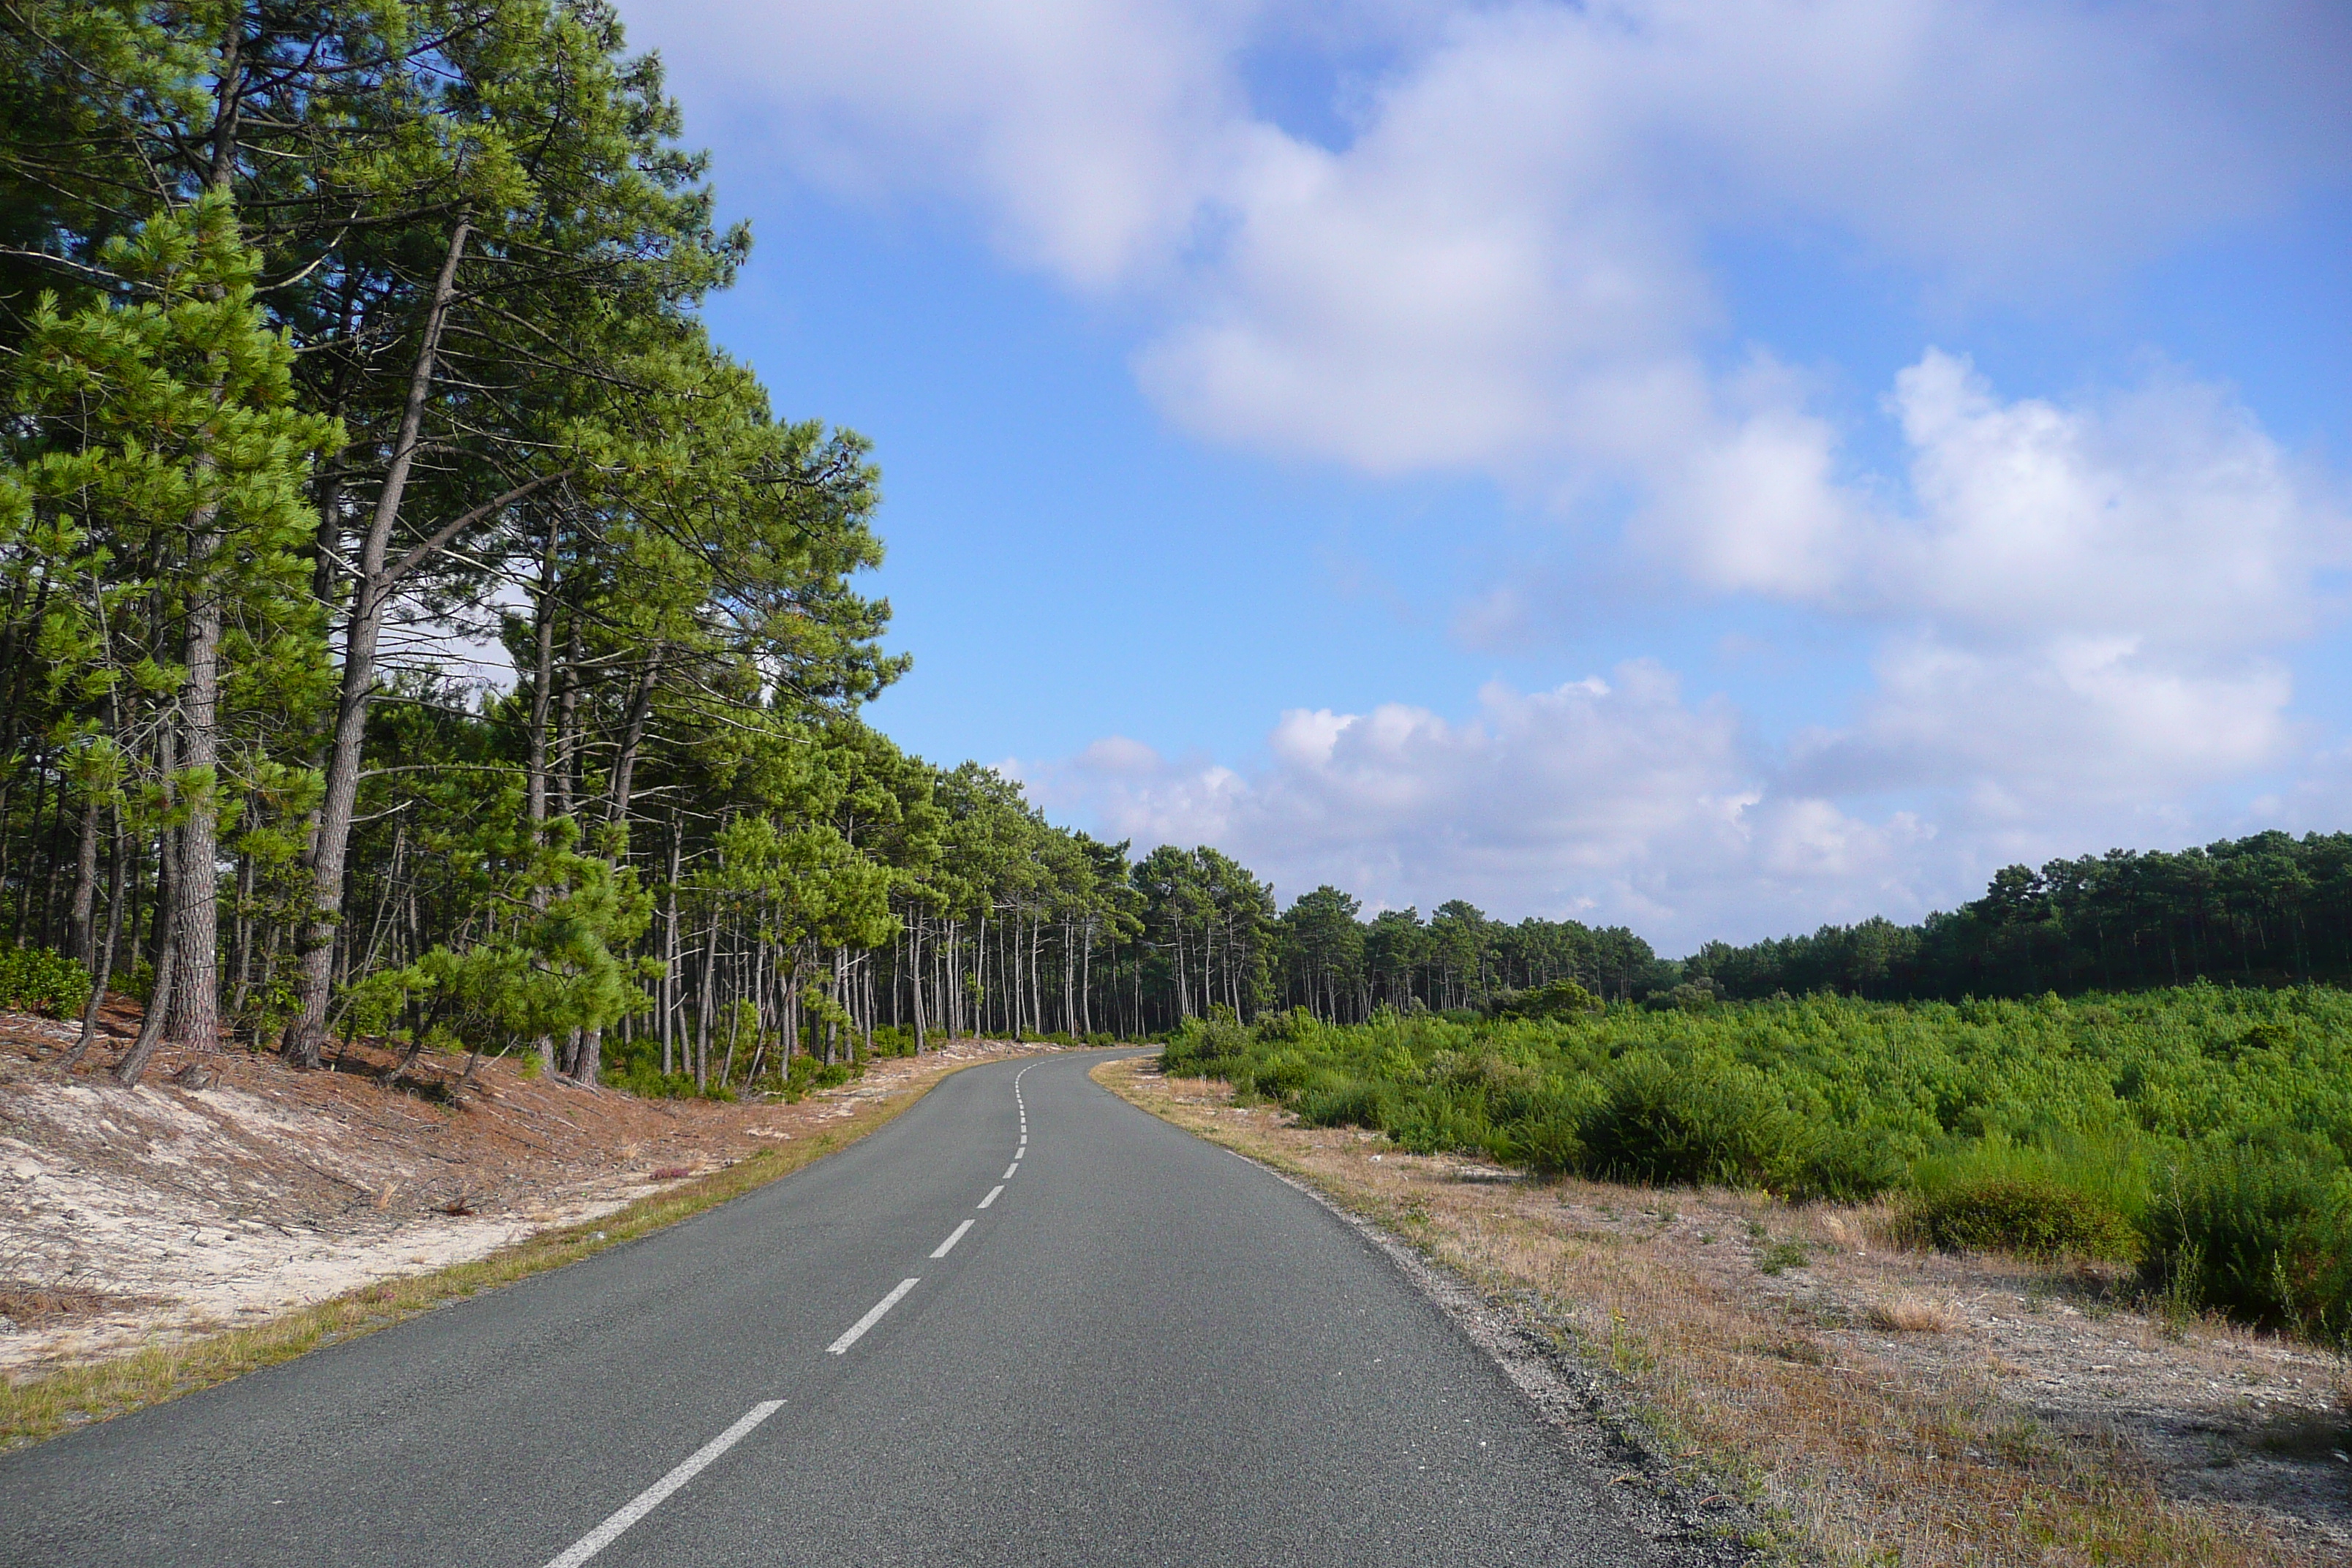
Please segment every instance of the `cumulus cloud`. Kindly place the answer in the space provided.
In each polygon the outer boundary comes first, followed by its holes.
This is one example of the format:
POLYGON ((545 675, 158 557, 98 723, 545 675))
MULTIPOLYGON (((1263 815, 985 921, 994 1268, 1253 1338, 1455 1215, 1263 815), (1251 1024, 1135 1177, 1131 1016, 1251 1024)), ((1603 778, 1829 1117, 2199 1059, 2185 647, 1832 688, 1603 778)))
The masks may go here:
MULTIPOLYGON (((1330 879, 1391 903, 1486 891, 1512 908, 1599 909, 1674 928, 1793 900, 1787 924, 1948 897, 1989 853, 2027 853, 2086 819, 2188 830, 2195 795, 2305 755, 2283 649, 2320 626, 2347 530, 2334 482, 2299 469, 2226 390, 2161 367, 2127 390, 2061 399, 1992 386, 1961 353, 1925 348, 1885 396, 1899 469, 1867 472, 1801 374, 1760 346, 1727 369, 1729 310, 1712 260, 1721 242, 1822 236, 1832 251, 1905 268, 1940 300, 2018 305, 2083 294, 2165 248, 2285 206, 2352 168, 2352 120, 2341 112, 2352 13, 2329 0, 2117 6, 2084 0, 1113 0, 629 1, 636 36, 662 47, 693 103, 756 131, 775 171, 861 202, 941 204, 974 220, 1010 261, 1138 310, 1137 380, 1171 420, 1207 438, 1382 473, 1476 470, 1576 510, 1600 496, 1622 506, 1627 549, 1704 594, 1766 599, 1866 631, 1871 689, 1769 755, 1722 702, 1689 702, 1651 665, 1534 694, 1489 686, 1466 721, 1409 707, 1283 715, 1256 770, 1176 760, 1118 739, 1029 775, 1116 833, 1222 843, 1296 886, 1330 879), (1344 41, 1343 135, 1288 130, 1254 94, 1252 60, 1269 47, 1336 49, 1344 41)), ((1507 644, 1547 615, 1541 575, 1525 572, 1461 614, 1465 635, 1507 644)))
POLYGON ((1853 919, 1885 906, 1917 911, 1920 894, 1906 881, 1908 851, 1931 835, 1915 816, 1898 812, 1864 822, 1823 798, 1772 792, 1769 763, 1735 710, 1719 700, 1687 701, 1669 671, 1637 660, 1600 677, 1529 693, 1490 682, 1467 720, 1394 703, 1360 714, 1297 710, 1283 714, 1268 736, 1265 765, 1248 773, 1202 760, 1170 759, 1132 740, 1104 741, 1066 762, 1016 765, 1036 799, 1142 843, 1213 843, 1240 856, 1289 896, 1329 881, 1384 907, 1422 907, 1462 896, 1513 917, 1532 912, 1634 923, 1664 940, 1700 940, 1730 928, 1758 933, 1828 911, 1853 919))
POLYGON ((1933 350, 1899 376, 1889 404, 1911 448, 1908 503, 1871 505, 1832 483, 1820 486, 1810 525, 1783 520, 1808 512, 1792 486, 1772 497, 1759 523, 1729 501, 1704 513, 1702 536, 1729 535, 1744 547, 1702 545, 1721 583, 1895 625, 1875 658, 1876 689, 1852 727, 1807 739, 1799 774, 1813 788, 1958 786, 1997 777, 2023 796, 2105 801, 2155 796, 2278 764, 2294 746, 2289 676, 2273 651, 2318 623, 2323 574, 2344 559, 2345 514, 2327 483, 2297 468, 2247 414, 2216 389, 2166 373, 2125 395, 2066 408, 2036 398, 2005 402, 1964 360, 1933 350))

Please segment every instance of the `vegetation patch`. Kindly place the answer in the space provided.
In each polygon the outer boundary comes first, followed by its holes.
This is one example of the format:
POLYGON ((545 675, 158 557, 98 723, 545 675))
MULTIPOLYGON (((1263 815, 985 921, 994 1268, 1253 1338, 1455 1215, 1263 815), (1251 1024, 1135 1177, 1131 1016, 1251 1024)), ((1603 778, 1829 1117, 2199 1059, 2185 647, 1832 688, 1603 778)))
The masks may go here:
POLYGON ((38 1013, 54 1018, 78 1015, 88 1001, 93 980, 86 968, 80 963, 50 949, 0 944, 0 1008, 38 1013))
POLYGON ((1696 984, 1673 1005, 1511 1002, 1477 1014, 1379 1010, 1363 1025, 1328 1025, 1297 1009, 1245 1026, 1227 1016, 1189 1022, 1167 1041, 1166 1070, 1226 1080, 1242 1101, 1274 1100, 1307 1124, 1379 1131, 1409 1152, 1467 1154, 1536 1173, 1668 1187, 1714 1184, 1766 1191, 1791 1202, 1895 1197, 1906 1237, 1937 1247, 2140 1264, 2145 1285, 2189 1316, 2204 1311, 2334 1341, 2352 1331, 2352 995, 2322 985, 2246 991, 2203 984, 2128 995, 1883 1003, 1828 994, 1735 1002, 1696 984))
POLYGON ((1231 1093, 1213 1081, 1166 1078, 1135 1060, 1096 1068, 1097 1079, 1147 1110, 1303 1181, 1407 1240, 1482 1291, 1492 1312, 1530 1325, 1597 1373, 1597 1418, 1691 1486, 1691 1498, 1738 1498, 1761 1529, 1748 1542, 1775 1562, 1817 1562, 1841 1568, 1970 1568, 1990 1563, 2046 1568, 2287 1568, 2326 1559, 2336 1539, 2304 1528, 2352 1521, 2327 1439, 2336 1427, 2326 1413, 2278 1416, 2252 1434, 2232 1414, 2249 1393, 2298 1405, 2333 1386, 2336 1363, 2204 1321, 2182 1343, 2120 1310, 2054 1310, 2053 1294, 2079 1278, 1999 1255, 1898 1252, 1882 1247, 1891 1205, 1781 1205, 1765 1194, 1712 1187, 1664 1205, 1646 1191, 1568 1177, 1555 1184, 1463 1182, 1454 1159, 1417 1157, 1349 1131, 1302 1125, 1265 1104, 1236 1116, 1231 1093), (2219 1480, 2200 1448, 2172 1455, 2165 1434, 2200 1422, 2221 1433, 2238 1466, 2219 1480), (1806 1263, 1803 1280, 1759 1279, 1749 1260, 1781 1247, 1806 1263), (2125 1403, 2116 1403, 2114 1365, 2154 1352, 2125 1403), (1957 1302, 1987 1299, 1994 1312, 1974 1322, 1957 1302), (2082 1395, 2052 1404, 2053 1375, 2082 1395), (1756 1250, 1722 1245, 1743 1233, 1756 1250))
POLYGON ((2080 1258, 2130 1260, 2138 1253, 2138 1236, 2122 1216, 2092 1197, 2054 1182, 2027 1177, 1990 1176, 1943 1188, 1914 1199, 1904 1211, 1903 1229, 1918 1242, 1949 1250, 1998 1250, 2046 1258, 2080 1258))

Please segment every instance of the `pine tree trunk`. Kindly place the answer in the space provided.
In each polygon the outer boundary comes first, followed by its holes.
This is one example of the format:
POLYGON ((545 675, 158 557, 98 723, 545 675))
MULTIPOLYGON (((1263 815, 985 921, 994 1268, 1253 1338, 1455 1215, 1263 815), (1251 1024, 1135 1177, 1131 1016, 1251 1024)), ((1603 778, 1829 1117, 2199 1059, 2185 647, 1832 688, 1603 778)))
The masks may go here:
MULTIPOLYGON (((166 921, 154 968, 154 982, 139 1034, 131 1048, 112 1070, 115 1079, 126 1087, 136 1087, 163 1037, 175 976, 176 922, 166 921)), ((159 902, 166 907, 176 892, 179 870, 175 835, 168 828, 159 835, 160 872, 159 902)), ((167 760, 165 770, 167 777, 171 770, 167 760)))
POLYGON ((98 967, 94 943, 95 907, 99 861, 99 822, 103 805, 94 794, 84 804, 78 837, 75 886, 69 912, 68 954, 89 968, 98 967))
POLYGON ((364 539, 346 617, 341 680, 318 822, 307 863, 313 881, 311 914, 302 936, 297 978, 298 1005, 285 1036, 284 1055, 297 1068, 318 1067, 332 984, 334 938, 342 906, 346 859, 362 763, 367 711, 374 693, 378 644, 393 586, 386 574, 388 551, 421 440, 424 412, 435 378, 439 343, 456 292, 457 271, 470 235, 470 219, 462 213, 453 229, 425 317, 394 450, 364 539))
POLYGON ((81 1017, 79 1033, 76 1043, 55 1065, 59 1072, 68 1072, 84 1058, 95 1042, 100 1016, 109 986, 123 919, 125 904, 125 854, 121 837, 119 816, 109 849, 110 881, 106 937, 90 965, 93 972, 92 988, 81 1017))

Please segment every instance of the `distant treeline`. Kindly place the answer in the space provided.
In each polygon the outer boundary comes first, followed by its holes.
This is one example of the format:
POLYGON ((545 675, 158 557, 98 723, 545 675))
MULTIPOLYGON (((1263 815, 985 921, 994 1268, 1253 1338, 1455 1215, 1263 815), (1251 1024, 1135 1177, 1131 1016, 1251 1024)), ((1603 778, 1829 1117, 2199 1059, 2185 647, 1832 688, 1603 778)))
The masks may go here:
MULTIPOLYGON (((2273 831, 2178 852, 2112 850, 2102 856, 2052 860, 2038 871, 2019 864, 1998 872, 1983 898, 1912 926, 1878 919, 1743 946, 1711 942, 1682 963, 1673 982, 1740 999, 1825 991, 1884 999, 1984 997, 2143 989, 2196 981, 2265 986, 2352 978, 2352 833, 2292 835, 2273 831)), ((1662 973, 1643 990, 1655 990, 1670 977, 1662 973)))

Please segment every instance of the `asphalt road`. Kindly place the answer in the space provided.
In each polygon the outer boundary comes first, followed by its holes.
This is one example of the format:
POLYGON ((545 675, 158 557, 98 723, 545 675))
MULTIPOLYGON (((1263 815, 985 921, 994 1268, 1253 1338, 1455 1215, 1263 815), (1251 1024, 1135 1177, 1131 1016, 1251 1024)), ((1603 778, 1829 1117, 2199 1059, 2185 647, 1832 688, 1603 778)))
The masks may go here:
POLYGON ((236 1381, 0 1458, 0 1564, 508 1568, 842 1564, 1622 1564, 1646 1553, 1489 1363, 1378 1253, 1317 1204, 1252 1165, 1123 1104, 1087 1079, 1093 1052, 967 1069, 860 1143, 729 1205, 579 1264, 236 1381))

